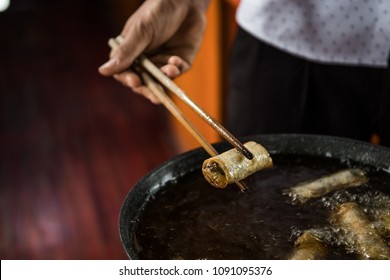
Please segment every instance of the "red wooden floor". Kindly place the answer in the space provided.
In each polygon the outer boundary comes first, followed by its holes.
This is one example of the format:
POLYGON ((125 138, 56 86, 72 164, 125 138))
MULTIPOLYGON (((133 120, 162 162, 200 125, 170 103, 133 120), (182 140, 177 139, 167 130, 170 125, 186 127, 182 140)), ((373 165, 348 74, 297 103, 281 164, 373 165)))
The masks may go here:
POLYGON ((6 12, 0 14, 0 225, 0 259, 121 259, 126 257, 120 243, 117 223, 121 204, 130 188, 146 173, 175 154, 171 136, 165 122, 165 111, 134 95, 111 79, 99 76, 97 68, 107 57, 108 49, 106 42, 109 37, 115 35, 107 23, 109 19, 94 1, 18 1, 6 12))

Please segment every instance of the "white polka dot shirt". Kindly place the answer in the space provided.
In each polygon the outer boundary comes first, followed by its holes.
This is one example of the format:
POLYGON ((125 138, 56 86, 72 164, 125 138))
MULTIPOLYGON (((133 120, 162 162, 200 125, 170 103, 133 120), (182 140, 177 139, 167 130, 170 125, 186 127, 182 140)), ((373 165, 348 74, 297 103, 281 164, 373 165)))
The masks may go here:
POLYGON ((388 59, 390 48, 390 0, 252 0, 241 0, 237 15, 237 21, 240 26, 257 38, 292 54, 314 61, 329 63, 386 67, 388 63, 388 59))

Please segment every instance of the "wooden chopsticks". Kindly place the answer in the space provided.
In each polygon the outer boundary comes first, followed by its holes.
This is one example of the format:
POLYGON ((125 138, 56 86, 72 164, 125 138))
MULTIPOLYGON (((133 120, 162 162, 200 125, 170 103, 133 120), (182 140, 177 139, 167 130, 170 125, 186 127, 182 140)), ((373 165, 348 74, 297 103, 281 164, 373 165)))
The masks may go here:
MULTIPOLYGON (((196 104, 169 78, 147 58, 143 55, 140 55, 135 64, 134 69, 141 77, 144 83, 159 100, 181 124, 185 127, 207 152, 211 156, 215 156, 219 154, 215 149, 204 137, 200 132, 182 112, 165 92, 159 83, 156 82, 149 74, 150 74, 185 103, 199 116, 204 120, 224 138, 246 157, 251 160, 254 155, 225 128, 196 104)), ((117 48, 123 40, 123 37, 119 36, 118 37, 109 39, 109 46, 113 49, 117 48)), ((247 186, 241 181, 236 183, 242 191, 247 190, 247 186)))

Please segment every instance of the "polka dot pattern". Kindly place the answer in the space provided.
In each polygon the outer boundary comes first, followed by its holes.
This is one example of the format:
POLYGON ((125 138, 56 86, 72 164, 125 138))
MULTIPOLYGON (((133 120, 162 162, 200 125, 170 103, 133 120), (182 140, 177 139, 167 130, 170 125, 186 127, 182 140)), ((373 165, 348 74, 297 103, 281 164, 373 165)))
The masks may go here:
POLYGON ((390 47, 390 1, 380 0, 293 0, 241 0, 237 15, 237 20, 240 26, 256 37, 288 52, 311 60, 329 63, 336 63, 366 65, 383 67, 387 66, 390 47))

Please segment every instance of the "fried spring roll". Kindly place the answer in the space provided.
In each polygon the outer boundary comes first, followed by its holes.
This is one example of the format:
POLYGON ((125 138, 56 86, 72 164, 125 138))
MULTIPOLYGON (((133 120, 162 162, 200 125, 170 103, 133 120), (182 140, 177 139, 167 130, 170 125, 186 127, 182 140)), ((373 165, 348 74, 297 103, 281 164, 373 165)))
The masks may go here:
POLYGON ((341 204, 332 217, 331 221, 336 227, 340 228, 344 237, 345 241, 350 248, 354 250, 361 259, 390 259, 390 248, 373 227, 361 208, 355 202, 350 202, 341 204))
POLYGON ((317 260, 324 259, 326 256, 328 251, 326 246, 320 238, 320 237, 313 233, 309 231, 305 231, 302 235, 299 236, 295 242, 295 247, 292 253, 288 257, 288 259, 293 260, 317 260))
POLYGON ((356 187, 361 185, 367 182, 368 180, 364 173, 361 169, 346 169, 318 179, 298 184, 298 185, 284 191, 284 193, 291 197, 293 203, 303 203, 311 198, 315 198, 320 197, 329 193, 333 191, 352 187, 356 187))
POLYGON ((218 188, 225 188, 228 184, 237 182, 260 170, 272 167, 272 160, 267 150, 261 145, 255 142, 251 141, 244 144, 252 153, 255 157, 251 160, 248 159, 235 149, 229 150, 217 156, 208 159, 204 161, 202 168, 203 175, 210 184, 218 188))

